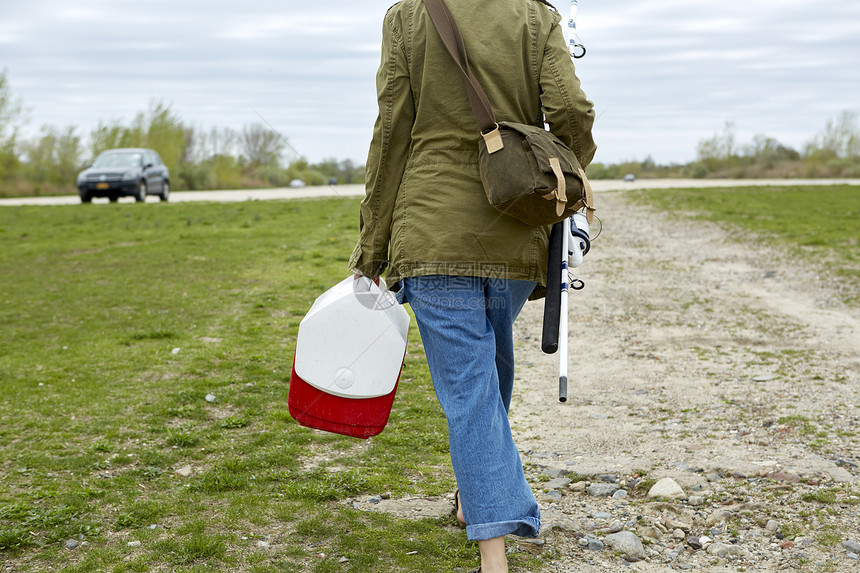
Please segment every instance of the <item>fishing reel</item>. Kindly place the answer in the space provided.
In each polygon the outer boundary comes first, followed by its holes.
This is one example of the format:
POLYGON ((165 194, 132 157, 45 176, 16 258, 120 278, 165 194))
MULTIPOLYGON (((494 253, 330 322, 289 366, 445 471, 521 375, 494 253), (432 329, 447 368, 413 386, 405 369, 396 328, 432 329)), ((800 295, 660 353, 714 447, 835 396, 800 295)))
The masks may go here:
MULTIPOLYGON (((581 213, 575 213, 570 219, 569 230, 570 228, 570 236, 568 239, 568 269, 572 269, 578 267, 582 264, 584 255, 589 252, 591 245, 589 232, 590 228, 585 214, 581 213)), ((572 290, 582 290, 585 285, 583 280, 577 277, 569 276, 568 284, 572 290)))
POLYGON ((583 261, 583 257, 589 252, 591 246, 589 232, 589 224, 584 213, 575 213, 570 219, 570 235, 568 243, 568 268, 575 268, 581 265, 583 261))

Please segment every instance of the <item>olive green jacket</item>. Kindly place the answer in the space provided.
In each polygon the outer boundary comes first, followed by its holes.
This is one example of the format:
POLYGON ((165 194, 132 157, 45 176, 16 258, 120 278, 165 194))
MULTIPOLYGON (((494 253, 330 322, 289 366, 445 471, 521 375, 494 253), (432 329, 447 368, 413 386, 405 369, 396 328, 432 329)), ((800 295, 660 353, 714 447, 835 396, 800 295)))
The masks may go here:
MULTIPOLYGON (((372 276, 386 266, 389 285, 409 276, 436 274, 509 278, 546 283, 548 227, 530 227, 495 210, 488 202, 479 177, 478 158, 479 130, 467 98, 462 75, 441 41, 421 0, 404 0, 390 8, 384 20, 381 64, 377 73, 378 115, 367 162, 366 195, 360 206, 361 235, 349 263, 353 271, 372 276)), ((446 0, 465 41, 471 67, 488 96, 497 120, 544 125, 544 118, 553 133, 573 150, 583 167, 589 164, 596 150, 591 133, 594 117, 593 105, 583 93, 563 37, 558 14, 536 0, 446 0)))

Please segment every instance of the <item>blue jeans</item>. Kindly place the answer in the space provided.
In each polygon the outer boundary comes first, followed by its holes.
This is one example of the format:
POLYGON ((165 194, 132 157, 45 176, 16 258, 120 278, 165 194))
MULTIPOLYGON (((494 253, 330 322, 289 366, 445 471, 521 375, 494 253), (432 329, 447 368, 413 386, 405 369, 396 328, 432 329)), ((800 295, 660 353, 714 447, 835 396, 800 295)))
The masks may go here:
POLYGON ((437 396, 448 421, 450 454, 458 486, 469 540, 484 540, 511 534, 526 537, 537 537, 540 529, 540 513, 538 505, 524 475, 520 457, 511 433, 508 417, 514 379, 514 358, 512 325, 536 283, 514 280, 434 275, 403 279, 399 299, 409 303, 416 317, 437 396))

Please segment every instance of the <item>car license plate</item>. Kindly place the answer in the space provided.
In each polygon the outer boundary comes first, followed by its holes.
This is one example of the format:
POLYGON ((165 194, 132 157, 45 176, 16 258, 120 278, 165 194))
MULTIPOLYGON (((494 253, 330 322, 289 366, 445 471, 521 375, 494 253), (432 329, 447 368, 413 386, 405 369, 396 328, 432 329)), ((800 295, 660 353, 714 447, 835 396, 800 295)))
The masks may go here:
POLYGON ((105 182, 99 182, 98 184, 97 182, 96 188, 101 190, 104 189, 109 189, 110 186, 109 183, 105 182))

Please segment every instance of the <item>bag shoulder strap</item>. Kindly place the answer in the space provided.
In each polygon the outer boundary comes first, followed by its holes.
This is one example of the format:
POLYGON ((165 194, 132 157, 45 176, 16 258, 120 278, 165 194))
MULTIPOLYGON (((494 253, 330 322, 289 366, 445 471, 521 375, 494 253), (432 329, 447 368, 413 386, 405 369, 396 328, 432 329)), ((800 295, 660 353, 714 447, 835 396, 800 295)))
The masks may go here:
POLYGON ((489 132, 497 126, 494 115, 487 96, 471 69, 467 58, 465 45, 457 25, 447 5, 444 0, 423 0, 429 15, 446 48, 463 74, 471 108, 482 133, 489 132))

